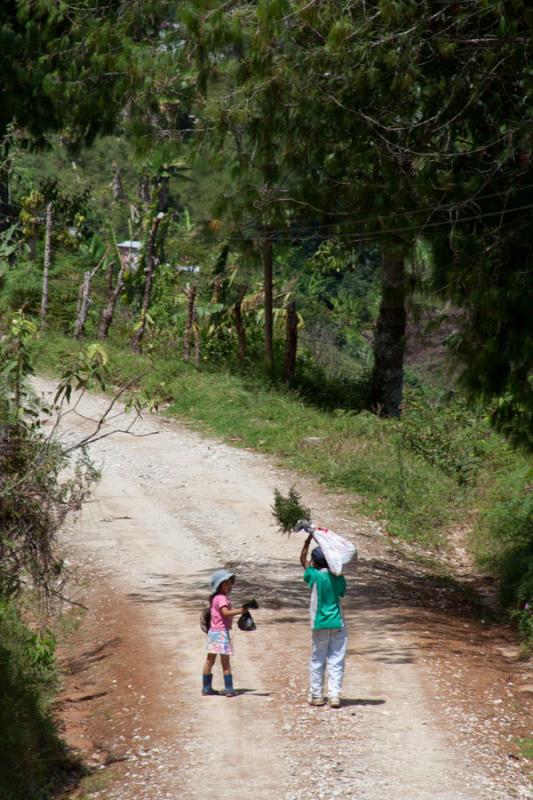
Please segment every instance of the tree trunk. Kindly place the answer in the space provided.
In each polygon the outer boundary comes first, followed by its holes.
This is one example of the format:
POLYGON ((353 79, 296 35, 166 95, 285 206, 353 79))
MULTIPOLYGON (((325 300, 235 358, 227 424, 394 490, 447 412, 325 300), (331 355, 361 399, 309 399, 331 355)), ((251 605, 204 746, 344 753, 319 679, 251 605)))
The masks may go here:
POLYGON ((246 357, 246 333, 242 315, 242 302, 247 291, 247 286, 240 286, 237 301, 235 302, 233 311, 238 340, 238 356, 240 364, 244 364, 246 357))
POLYGON ((103 310, 98 329, 98 338, 103 341, 107 338, 109 329, 113 321, 116 305, 119 297, 124 287, 124 275, 126 263, 121 263, 114 289, 112 280, 113 262, 111 262, 108 274, 108 288, 106 304, 103 310))
POLYGON ((296 363, 298 342, 298 316, 296 310, 296 302, 290 302, 287 308, 286 317, 286 345, 284 369, 284 376, 285 380, 289 385, 293 382, 295 374, 296 363))
POLYGON ((51 263, 51 248, 53 217, 53 205, 50 201, 46 208, 46 218, 45 239, 44 252, 43 275, 42 292, 40 313, 41 325, 45 324, 48 311, 49 299, 49 274, 51 263))
POLYGON ((139 354, 142 352, 142 342, 146 327, 146 320, 151 300, 152 291, 155 268, 155 245, 158 229, 165 214, 158 213, 154 219, 148 237, 146 251, 145 274, 145 281, 140 322, 132 339, 132 349, 134 353, 139 354))
POLYGON ((265 368, 268 375, 273 378, 274 367, 273 346, 273 252, 272 239, 268 227, 263 242, 263 260, 264 282, 264 346, 265 368))
POLYGON ((190 341, 195 318, 195 303, 197 290, 195 286, 187 286, 184 292, 188 300, 187 316, 186 321, 183 340, 183 361, 189 361, 190 357, 190 341))
POLYGON ((105 260, 105 255, 92 270, 84 272, 84 277, 80 288, 77 311, 77 316, 74 331, 74 338, 81 339, 88 316, 91 303, 90 295, 91 283, 96 273, 105 260))
POLYGON ((119 165, 113 160, 112 167, 113 177, 112 182, 112 186, 113 202, 119 202, 125 200, 125 194, 122 181, 121 171, 119 165))
POLYGON ((106 296, 108 300, 113 291, 114 287, 113 286, 113 275, 115 263, 114 259, 110 259, 107 267, 106 276, 106 296))
POLYGON ((157 180, 157 187, 158 209, 161 212, 166 212, 168 209, 170 198, 170 182, 168 176, 160 176, 157 180))
POLYGON ((38 234, 34 226, 32 233, 29 237, 27 242, 29 250, 29 260, 33 262, 37 261, 37 254, 38 234))
POLYGON ((144 205, 149 205, 151 201, 150 184, 150 180, 147 174, 143 173, 140 177, 139 184, 139 199, 144 205))
POLYGON ((406 311, 405 307, 406 287, 405 264, 404 255, 396 251, 384 250, 382 256, 382 298, 374 342, 374 366, 371 383, 370 399, 371 409, 378 414, 389 417, 400 417, 403 388, 403 369, 406 327, 406 311))
POLYGON ((76 320, 74 330, 74 338, 80 339, 83 331, 88 314, 90 303, 90 271, 85 271, 79 293, 76 320))
POLYGON ((200 366, 201 342, 200 329, 197 318, 196 317, 193 324, 194 348, 194 362, 196 367, 199 368, 200 366))

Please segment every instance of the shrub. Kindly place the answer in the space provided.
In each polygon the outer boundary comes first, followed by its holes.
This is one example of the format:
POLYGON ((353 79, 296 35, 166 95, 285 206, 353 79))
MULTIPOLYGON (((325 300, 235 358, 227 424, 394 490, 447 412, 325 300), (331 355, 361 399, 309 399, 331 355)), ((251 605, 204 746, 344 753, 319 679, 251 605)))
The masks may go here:
POLYGON ((404 410, 400 427, 400 436, 403 447, 421 457, 427 462, 455 480, 459 486, 465 486, 474 480, 485 452, 486 444, 490 437, 490 431, 484 420, 463 401, 456 399, 452 402, 436 403, 429 402, 420 391, 407 391, 404 406, 404 410))
POLYGON ((2 291, 0 295, 0 309, 5 312, 12 312, 22 308, 30 315, 38 315, 40 307, 42 287, 42 271, 35 262, 19 262, 16 267, 11 268, 5 275, 3 279, 2 291))
POLYGON ((5 800, 39 800, 48 798, 51 787, 61 773, 71 765, 65 746, 58 736, 50 710, 50 704, 57 681, 54 654, 55 641, 49 632, 34 633, 22 622, 14 604, 0 601, 0 796, 5 800))
POLYGON ((486 510, 482 512, 478 525, 478 538, 482 543, 481 561, 500 577, 500 595, 503 606, 510 610, 524 636, 533 640, 532 604, 533 600, 533 475, 530 465, 515 455, 511 462, 503 465, 497 481, 485 502, 486 510))

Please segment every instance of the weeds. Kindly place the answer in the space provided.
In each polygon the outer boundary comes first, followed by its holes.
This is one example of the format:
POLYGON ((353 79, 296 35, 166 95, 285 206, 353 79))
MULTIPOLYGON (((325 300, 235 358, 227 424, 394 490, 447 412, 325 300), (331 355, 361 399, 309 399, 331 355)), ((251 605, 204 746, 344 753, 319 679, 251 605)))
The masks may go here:
POLYGON ((531 737, 518 740, 518 745, 523 758, 533 760, 533 738, 531 737))

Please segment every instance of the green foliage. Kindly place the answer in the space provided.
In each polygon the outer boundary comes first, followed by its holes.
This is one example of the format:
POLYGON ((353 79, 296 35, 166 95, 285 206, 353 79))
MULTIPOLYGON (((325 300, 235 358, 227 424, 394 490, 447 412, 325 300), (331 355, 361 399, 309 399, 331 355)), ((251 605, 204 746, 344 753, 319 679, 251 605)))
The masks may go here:
POLYGON ((510 609, 524 637, 533 642, 533 518, 533 469, 515 454, 503 462, 496 474, 497 480, 493 482, 477 525, 478 552, 482 562, 500 577, 500 595, 504 606, 510 609))
POLYGON ((63 742, 58 737, 49 706, 57 686, 57 673, 54 657, 55 643, 53 635, 47 631, 33 632, 23 623, 17 610, 13 604, 0 600, 0 796, 8 800, 48 800, 52 787, 58 783, 60 774, 73 766, 63 742))
POLYGON ((106 391, 106 384, 108 361, 108 356, 105 348, 99 342, 93 342, 80 351, 71 362, 65 366, 54 400, 55 404, 63 400, 69 403, 71 399, 73 391, 98 389, 102 391, 106 391))
MULTIPOLYGON (((75 320, 79 288, 84 270, 90 268, 93 262, 87 251, 75 252, 60 250, 55 255, 49 278, 49 314, 51 322, 66 332, 72 329, 75 320)), ((43 276, 42 271, 42 249, 39 247, 37 261, 20 259, 9 268, 0 284, 0 311, 10 313, 22 310, 29 316, 38 316, 40 308, 43 276)))
POLYGON ((135 80, 137 61, 134 56, 142 47, 143 39, 156 32, 160 3, 132 2, 119 2, 103 5, 92 0, 82 0, 74 10, 64 4, 46 0, 37 4, 24 0, 9 0, 2 4, 0 12, 0 64, 6 88, 0 113, 0 138, 13 120, 35 137, 41 137, 49 131, 62 129, 66 140, 73 146, 93 138, 98 130, 111 130, 135 80))
POLYGON ((18 249, 17 234, 17 224, 13 224, 0 234, 0 281, 8 270, 11 262, 18 249))
POLYGON ((2 290, 0 294, 0 308, 4 313, 24 309, 26 313, 37 316, 40 306, 42 287, 42 272, 34 261, 21 261, 5 272, 2 281, 2 290))
MULTIPOLYGON (((529 297, 531 250, 528 235, 531 225, 531 109, 529 39, 531 21, 523 1, 513 3, 502 19, 501 2, 489 0, 473 12, 469 5, 442 8, 435 17, 433 3, 378 3, 370 14, 365 4, 355 3, 340 9, 337 2, 315 3, 281 21, 278 4, 235 3, 227 14, 219 14, 213 0, 206 0, 184 14, 185 47, 197 60, 201 147, 232 166, 233 185, 220 200, 228 229, 259 239, 264 223, 275 226, 274 244, 340 238, 346 243, 364 241, 410 252, 422 237, 431 248, 432 288, 464 310, 452 350, 463 365, 463 382, 475 397, 508 399, 492 418, 498 429, 529 446, 533 392, 530 384, 532 337, 529 297)), ((405 289, 412 290, 412 274, 405 289)))
MULTIPOLYGON (((55 549, 55 537, 67 513, 80 507, 95 476, 91 463, 83 452, 70 479, 61 481, 59 476, 66 464, 66 449, 61 447, 46 430, 43 423, 53 412, 45 403, 35 397, 28 385, 27 378, 33 371, 30 350, 37 335, 36 325, 19 314, 14 317, 9 330, 0 343, 0 598, 18 596, 25 585, 32 585, 47 597, 54 596, 64 581, 62 560, 55 549)), ((99 346, 95 344, 87 357, 89 376, 80 378, 81 370, 65 376, 55 401, 60 398, 60 393, 68 393, 73 380, 89 382, 100 364, 99 346)))
MULTIPOLYGON (((527 451, 533 452, 533 408, 526 399, 522 400, 511 393, 507 392, 493 399, 490 408, 490 417, 494 427, 506 436, 514 445, 527 451)), ((531 388, 533 379, 530 375, 528 379, 531 388)))
POLYGON ((311 510, 302 504, 302 500, 301 496, 297 491, 293 485, 285 498, 277 488, 274 490, 274 503, 272 507, 272 513, 282 533, 289 535, 293 531, 296 524, 299 520, 311 520, 311 510))
POLYGON ((332 370, 327 370, 304 352, 298 357, 292 388, 307 402, 325 410, 341 409, 355 411, 360 411, 367 406, 370 373, 352 362, 350 371, 332 370))
POLYGON ((420 393, 408 392, 405 401, 402 421, 399 427, 401 442, 404 448, 415 453, 450 477, 457 481, 459 486, 470 484, 475 478, 490 439, 490 432, 479 410, 475 410, 460 399, 453 402, 431 403, 420 393))
POLYGON ((523 757, 533 761, 533 737, 528 738, 519 740, 518 744, 523 757))

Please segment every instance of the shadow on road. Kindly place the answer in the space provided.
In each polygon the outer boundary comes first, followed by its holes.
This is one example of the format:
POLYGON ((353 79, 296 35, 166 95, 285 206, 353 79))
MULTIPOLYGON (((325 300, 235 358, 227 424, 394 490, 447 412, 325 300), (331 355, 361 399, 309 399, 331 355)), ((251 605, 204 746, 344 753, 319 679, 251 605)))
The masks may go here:
MULTIPOLYGON (((403 562, 392 563, 375 559, 360 559, 355 569, 350 565, 347 573, 348 589, 342 604, 351 634, 349 655, 359 655, 384 664, 412 664, 423 653, 425 657, 438 657, 439 641, 446 637, 448 650, 460 654, 489 635, 494 640, 494 625, 482 624, 480 618, 488 613, 479 599, 454 580, 426 574, 414 564, 403 562), (407 644, 394 635, 408 624, 417 633, 417 644, 407 644), (372 629, 369 637, 367 613, 372 612, 372 629)), ((297 563, 281 560, 274 562, 270 559, 263 564, 228 562, 223 566, 235 572, 236 580, 232 595, 234 606, 256 597, 260 608, 253 617, 260 626, 284 625, 289 631, 292 624, 308 625, 309 590, 303 582, 301 568, 297 563), (261 609, 277 612, 261 619, 261 609)), ((211 570, 201 570, 182 577, 167 573, 153 573, 146 576, 146 584, 128 596, 136 604, 166 604, 199 614, 208 602, 211 570)))

